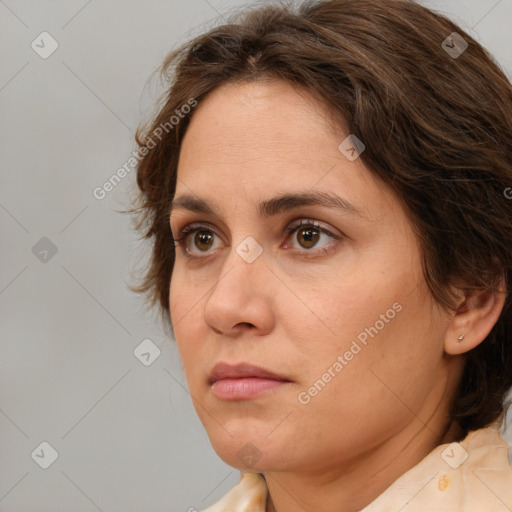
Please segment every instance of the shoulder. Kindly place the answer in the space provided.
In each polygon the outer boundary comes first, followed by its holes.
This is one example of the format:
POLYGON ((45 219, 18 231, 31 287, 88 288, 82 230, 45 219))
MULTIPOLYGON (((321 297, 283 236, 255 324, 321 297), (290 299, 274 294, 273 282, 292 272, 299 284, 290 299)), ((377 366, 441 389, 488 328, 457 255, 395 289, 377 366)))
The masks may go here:
POLYGON ((234 487, 217 502, 201 512, 223 512, 235 510, 238 512, 265 512, 266 505, 267 491, 266 483, 262 475, 258 473, 242 473, 240 482, 234 487))
POLYGON ((512 470, 508 457, 509 446, 504 439, 500 427, 503 418, 488 427, 470 432, 462 441, 438 446, 418 464, 405 473, 371 504, 364 508, 362 512, 385 512, 399 509, 407 504, 407 510, 411 512, 482 512, 500 512, 506 509, 512 510, 512 470))

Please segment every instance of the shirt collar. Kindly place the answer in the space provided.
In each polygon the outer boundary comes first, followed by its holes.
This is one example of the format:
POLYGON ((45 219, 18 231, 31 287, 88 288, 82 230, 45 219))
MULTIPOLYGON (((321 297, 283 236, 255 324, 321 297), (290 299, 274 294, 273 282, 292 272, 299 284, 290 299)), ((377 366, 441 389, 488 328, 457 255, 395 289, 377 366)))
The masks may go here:
MULTIPOLYGON (((470 432, 460 443, 449 443, 438 446, 416 465, 401 476, 375 500, 360 512, 395 512, 399 510, 410 512, 499 512, 512 509, 512 471, 508 459, 508 446, 499 433, 500 419, 488 427, 470 432)), ((258 473, 242 473, 240 482, 219 501, 202 512, 265 512, 268 490, 263 476, 258 473)))

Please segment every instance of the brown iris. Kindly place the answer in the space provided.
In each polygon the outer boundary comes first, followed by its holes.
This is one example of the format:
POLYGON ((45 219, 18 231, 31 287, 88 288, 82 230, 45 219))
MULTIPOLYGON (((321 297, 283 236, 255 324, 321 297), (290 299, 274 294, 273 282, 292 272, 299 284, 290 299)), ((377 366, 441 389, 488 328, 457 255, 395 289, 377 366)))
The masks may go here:
POLYGON ((194 243, 197 247, 198 249, 202 250, 204 249, 205 251, 209 249, 213 240, 213 236, 207 231, 197 231, 194 237, 194 243), (201 247, 203 246, 203 243, 205 247, 201 247))
POLYGON ((308 227, 298 230, 297 235, 300 243, 306 248, 310 248, 317 244, 320 234, 318 230, 313 228, 308 227), (300 241, 301 237, 304 241, 304 243, 300 241))

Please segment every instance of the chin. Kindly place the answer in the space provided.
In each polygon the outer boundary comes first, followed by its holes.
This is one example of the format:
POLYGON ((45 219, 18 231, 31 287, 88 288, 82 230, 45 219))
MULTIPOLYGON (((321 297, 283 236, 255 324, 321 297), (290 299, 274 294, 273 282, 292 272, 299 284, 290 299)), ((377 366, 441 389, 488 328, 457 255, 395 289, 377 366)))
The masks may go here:
POLYGON ((214 449, 218 456, 228 465, 244 472, 255 472, 259 473, 276 470, 280 469, 277 461, 274 461, 275 456, 269 457, 269 450, 261 451, 254 443, 248 442, 240 446, 236 446, 218 448, 214 446, 214 449))
POLYGON ((285 471, 299 462, 289 455, 299 456, 296 452, 296 442, 290 446, 282 437, 286 432, 281 432, 281 437, 274 432, 269 438, 268 434, 269 430, 251 429, 250 420, 245 419, 244 423, 246 428, 237 432, 227 429, 231 433, 232 437, 217 425, 214 432, 208 431, 210 442, 215 452, 226 464, 244 472, 285 471), (222 431, 221 435, 218 430, 222 431))

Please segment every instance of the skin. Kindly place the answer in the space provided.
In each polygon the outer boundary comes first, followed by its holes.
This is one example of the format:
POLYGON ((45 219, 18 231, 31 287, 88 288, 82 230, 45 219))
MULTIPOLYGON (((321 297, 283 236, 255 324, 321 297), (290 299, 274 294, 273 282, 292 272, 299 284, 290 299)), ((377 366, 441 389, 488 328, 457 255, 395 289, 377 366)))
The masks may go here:
POLYGON ((503 297, 483 293, 460 294, 460 312, 445 311, 433 300, 422 273, 420 250, 411 225, 398 199, 364 166, 361 157, 349 162, 337 147, 349 133, 329 120, 321 103, 304 90, 280 81, 222 85, 201 102, 192 118, 181 148, 175 198, 188 193, 213 203, 219 210, 219 217, 182 209, 172 210, 170 221, 174 239, 191 222, 209 223, 211 242, 202 245, 193 234, 177 248, 169 299, 174 332, 194 405, 217 454, 230 466, 264 474, 269 491, 266 512, 357 511, 367 505, 439 444, 453 440, 458 429, 447 421, 448 404, 461 373, 461 354, 481 342, 495 323, 503 305, 503 297), (207 380, 214 365, 222 360, 231 364, 246 362, 272 370, 292 381, 253 400, 227 401, 215 397, 207 380), (361 211, 360 217, 322 206, 301 206, 268 218, 260 216, 256 205, 279 194, 319 190, 337 194, 361 211), (298 394, 308 390, 351 346, 357 335, 377 322, 396 302, 402 307, 356 355, 307 404, 299 403, 298 394), (335 235, 320 234, 310 246, 301 226, 288 236, 284 230, 295 219, 312 219, 335 235), (264 251, 250 264, 235 251, 247 236, 252 236, 264 251), (250 442, 260 459, 248 467, 236 453, 250 442), (456 343, 460 333, 466 334, 463 343, 456 343))

